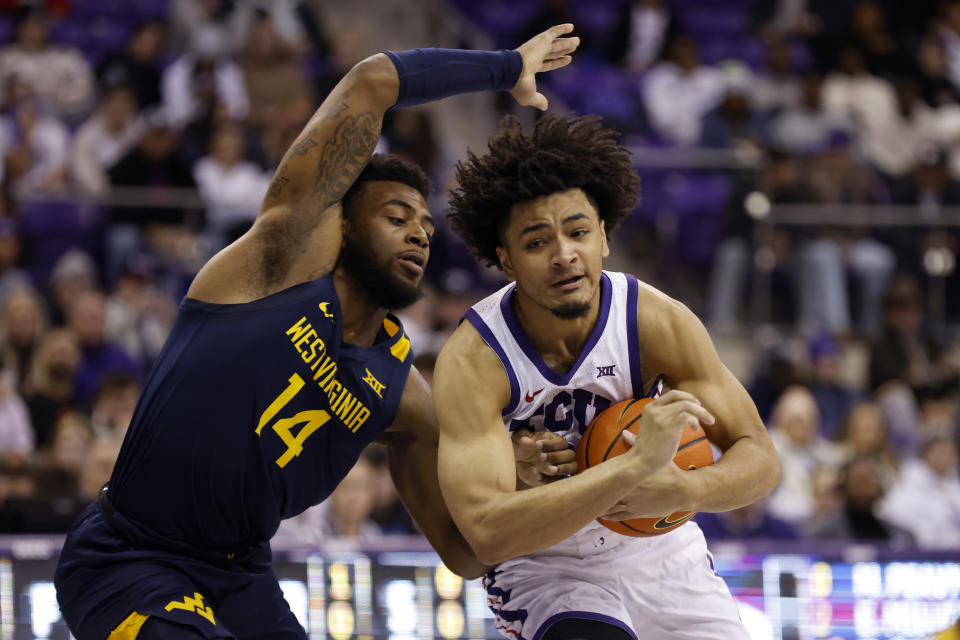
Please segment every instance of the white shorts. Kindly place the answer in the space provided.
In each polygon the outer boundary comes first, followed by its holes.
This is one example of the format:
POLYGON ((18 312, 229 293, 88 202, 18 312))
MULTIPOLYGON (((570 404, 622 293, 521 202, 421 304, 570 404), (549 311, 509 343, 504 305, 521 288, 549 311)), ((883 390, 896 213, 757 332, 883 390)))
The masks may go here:
POLYGON ((507 561, 486 576, 483 582, 499 633, 511 640, 539 640, 551 625, 564 617, 604 621, 624 629, 636 640, 641 629, 643 640, 748 640, 749 636, 741 623, 736 603, 722 578, 716 573, 702 533, 693 521, 670 533, 650 538, 633 538, 614 533, 598 525, 590 525, 557 546, 542 552, 507 561))

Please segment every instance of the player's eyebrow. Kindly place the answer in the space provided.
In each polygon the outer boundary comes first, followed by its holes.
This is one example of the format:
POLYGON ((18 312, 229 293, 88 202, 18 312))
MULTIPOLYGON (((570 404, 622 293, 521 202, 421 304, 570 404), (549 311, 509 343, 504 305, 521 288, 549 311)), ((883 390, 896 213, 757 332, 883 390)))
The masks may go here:
MULTIPOLYGON (((520 234, 520 237, 528 233, 548 227, 550 225, 545 222, 540 222, 528 226, 523 229, 520 234)), ((587 215, 583 213, 577 213, 564 218, 560 224, 564 224, 581 219, 588 219, 587 215)))
MULTIPOLYGON (((413 213, 417 210, 408 202, 398 199, 392 199, 385 202, 382 206, 393 205, 397 205, 413 213)), ((435 228, 436 225, 434 220, 431 215, 428 214, 424 216, 424 221, 428 223, 435 228)))

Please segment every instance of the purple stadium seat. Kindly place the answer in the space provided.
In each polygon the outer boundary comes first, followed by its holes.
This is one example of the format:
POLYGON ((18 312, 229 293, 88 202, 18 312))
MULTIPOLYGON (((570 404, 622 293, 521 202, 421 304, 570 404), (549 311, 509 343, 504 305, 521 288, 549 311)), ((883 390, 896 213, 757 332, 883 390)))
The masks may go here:
POLYGON ((85 29, 84 25, 77 21, 65 19, 50 23, 49 38, 53 43, 65 46, 77 47, 82 49, 86 38, 85 29))
POLYGON ((74 246, 82 248, 96 258, 102 255, 103 221, 102 211, 96 206, 89 204, 80 204, 58 201, 28 201, 21 203, 21 215, 24 236, 28 241, 30 247, 27 268, 34 280, 41 288, 46 286, 52 268, 58 257, 74 246))

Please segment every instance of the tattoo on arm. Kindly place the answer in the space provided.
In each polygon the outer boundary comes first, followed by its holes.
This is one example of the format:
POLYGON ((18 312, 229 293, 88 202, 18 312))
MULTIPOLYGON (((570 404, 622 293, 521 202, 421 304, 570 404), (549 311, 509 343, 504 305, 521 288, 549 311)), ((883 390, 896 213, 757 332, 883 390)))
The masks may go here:
POLYGON ((319 193, 327 206, 339 201, 347 191, 368 161, 376 144, 379 131, 379 119, 368 111, 354 116, 348 116, 339 125, 330 140, 325 143, 319 159, 319 174, 314 184, 314 192, 319 193))
POLYGON ((318 144, 312 137, 317 134, 318 127, 314 127, 309 133, 306 138, 296 143, 291 149, 292 154, 296 156, 305 156, 311 148, 318 146, 318 144))
MULTIPOLYGON (((280 174, 273 182, 267 195, 268 198, 275 198, 280 196, 283 190, 284 186, 290 182, 290 179, 280 174)), ((281 168, 281 172, 286 170, 286 166, 281 168)))

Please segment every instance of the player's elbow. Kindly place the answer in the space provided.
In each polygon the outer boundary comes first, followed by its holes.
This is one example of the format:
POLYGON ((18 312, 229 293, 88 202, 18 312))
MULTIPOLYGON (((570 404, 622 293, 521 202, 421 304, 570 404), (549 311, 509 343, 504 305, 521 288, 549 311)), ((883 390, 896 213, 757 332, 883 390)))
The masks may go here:
POLYGON ((350 85, 351 93, 364 95, 367 101, 385 111, 396 103, 399 90, 399 79, 394 65, 386 55, 381 53, 369 57, 356 64, 350 71, 345 79, 350 85))
POLYGON ((519 554, 511 552, 510 541, 496 531, 479 528, 470 535, 469 541, 478 560, 485 565, 495 566, 519 554))
POLYGON ((779 485, 781 478, 781 467, 778 455, 774 451, 769 459, 769 470, 767 476, 767 481, 765 485, 766 493, 768 495, 774 491, 779 485))

